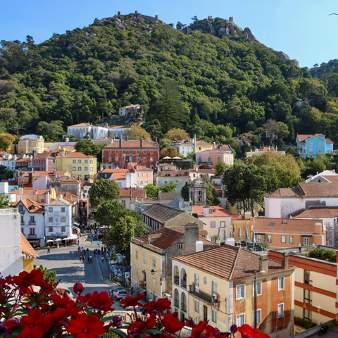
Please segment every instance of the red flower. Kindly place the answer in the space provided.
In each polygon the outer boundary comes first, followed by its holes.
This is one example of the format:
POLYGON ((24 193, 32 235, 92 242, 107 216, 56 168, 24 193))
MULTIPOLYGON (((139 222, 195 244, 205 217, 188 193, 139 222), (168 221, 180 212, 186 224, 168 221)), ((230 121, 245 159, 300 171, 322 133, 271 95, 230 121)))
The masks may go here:
MULTIPOLYGON (((27 315, 22 317, 20 321, 20 325, 23 329, 22 334, 32 331, 41 332, 42 336, 43 335, 50 329, 53 324, 54 318, 53 320, 52 316, 43 314, 39 309, 34 308, 29 311, 27 315)), ((36 337, 33 335, 31 335, 31 337, 36 337)))
POLYGON ((132 306, 132 307, 140 305, 139 301, 143 299, 144 299, 144 293, 140 293, 135 296, 128 295, 120 301, 120 304, 124 307, 128 307, 132 306))
POLYGON ((183 323, 177 319, 177 317, 170 313, 166 313, 163 318, 162 321, 162 323, 165 329, 170 333, 174 333, 180 330, 184 327, 184 323, 183 323))
POLYGON ((10 331, 18 327, 19 325, 19 321, 15 318, 11 318, 3 322, 2 326, 7 330, 11 330, 10 331))
POLYGON ((95 315, 80 314, 78 317, 70 321, 67 330, 76 338, 96 338, 101 336, 105 331, 103 322, 95 315))
POLYGON ((238 328, 238 331, 242 334, 242 338, 269 338, 269 336, 262 332, 258 330, 253 328, 250 326, 246 324, 245 324, 238 328))
POLYGON ((73 290, 75 294, 81 294, 83 292, 84 288, 83 284, 80 282, 76 282, 73 286, 73 290))
POLYGON ((33 327, 35 328, 27 328, 23 329, 17 337, 18 338, 33 338, 31 337, 38 338, 43 338, 44 336, 42 330, 37 327, 33 327))
POLYGON ((171 302, 166 298, 159 298, 159 299, 152 301, 144 305, 143 306, 146 312, 150 313, 155 312, 162 312, 170 308, 171 302))
POLYGON ((95 291, 96 292, 86 295, 87 301, 87 305, 95 309, 103 311, 108 311, 112 309, 113 300, 112 299, 108 293, 104 291, 100 292, 95 291))
POLYGON ((138 319, 131 323, 128 327, 128 333, 133 336, 133 335, 137 335, 138 336, 145 331, 153 328, 156 326, 156 321, 155 317, 151 316, 149 317, 148 317, 146 321, 142 321, 141 319, 138 319))

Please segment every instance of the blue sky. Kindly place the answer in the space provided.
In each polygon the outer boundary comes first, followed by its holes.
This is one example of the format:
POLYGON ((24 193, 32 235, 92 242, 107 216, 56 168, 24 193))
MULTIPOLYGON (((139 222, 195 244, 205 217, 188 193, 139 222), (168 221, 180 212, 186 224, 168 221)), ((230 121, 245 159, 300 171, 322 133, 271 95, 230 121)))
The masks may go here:
POLYGON ((317 63, 326 62, 331 59, 338 58, 338 16, 328 16, 332 12, 338 12, 338 0, 133 0, 0 0, 0 40, 23 40, 27 34, 34 36, 35 41, 40 42, 48 38, 52 33, 60 33, 92 23, 94 19, 112 16, 119 10, 124 14, 137 10, 144 14, 153 15, 158 14, 160 19, 168 23, 174 23, 178 21, 189 23, 194 15, 201 19, 209 15, 226 18, 233 15, 236 23, 243 27, 248 26, 260 41, 270 47, 284 52, 294 59, 298 60, 301 66, 311 66, 317 63))

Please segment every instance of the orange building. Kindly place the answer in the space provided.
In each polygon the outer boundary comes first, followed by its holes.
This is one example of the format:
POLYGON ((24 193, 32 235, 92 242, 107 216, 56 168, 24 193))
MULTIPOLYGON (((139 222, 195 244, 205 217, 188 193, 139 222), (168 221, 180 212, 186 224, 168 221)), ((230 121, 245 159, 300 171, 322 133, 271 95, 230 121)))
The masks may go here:
POLYGON ((279 218, 255 217, 252 221, 252 230, 254 234, 255 242, 265 244, 270 248, 276 249, 279 248, 293 248, 301 246, 320 245, 325 245, 325 229, 321 220, 311 219, 295 219, 279 218))
MULTIPOLYGON (((338 251, 336 251, 336 262, 329 262, 325 260, 317 259, 297 254, 289 255, 289 265, 294 267, 295 271, 294 288, 294 297, 295 318, 310 321, 318 325, 335 319, 338 320, 338 271, 337 267, 338 257, 338 251)), ((273 260, 280 263, 284 259, 284 255, 277 251, 268 251, 269 259, 273 260)))

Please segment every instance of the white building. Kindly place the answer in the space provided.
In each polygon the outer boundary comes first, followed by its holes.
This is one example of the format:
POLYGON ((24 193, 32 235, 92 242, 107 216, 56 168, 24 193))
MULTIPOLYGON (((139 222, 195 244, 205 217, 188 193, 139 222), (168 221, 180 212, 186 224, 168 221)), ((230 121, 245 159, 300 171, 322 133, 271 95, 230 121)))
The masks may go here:
POLYGON ((173 143, 173 145, 176 149, 179 155, 183 157, 187 157, 189 155, 193 153, 195 153, 195 146, 194 142, 190 141, 187 141, 183 142, 177 142, 173 143))
POLYGON ((139 114, 141 111, 141 106, 138 104, 134 104, 132 105, 121 107, 119 109, 119 115, 123 117, 124 117, 130 114, 139 114))
POLYGON ((60 198, 51 201, 45 205, 45 233, 47 239, 66 238, 72 238, 72 207, 70 203, 60 198))
POLYGON ((264 198, 265 212, 265 217, 280 218, 288 217, 288 216, 303 209, 308 209, 312 207, 338 207, 338 183, 321 183, 317 182, 307 183, 303 182, 294 188, 281 188, 264 198))
POLYGON ((21 230, 30 243, 40 246, 45 246, 45 226, 44 205, 29 198, 25 198, 16 203, 16 207, 20 215, 21 230))
POLYGON ((16 209, 0 209, 0 229, 1 233, 0 240, 0 275, 3 276, 11 275, 15 275, 19 273, 23 270, 23 266, 22 253, 20 243, 20 216, 16 209))
POLYGON ((6 167, 8 169, 14 171, 16 168, 16 163, 17 157, 16 155, 8 154, 3 154, 0 158, 0 166, 6 167))

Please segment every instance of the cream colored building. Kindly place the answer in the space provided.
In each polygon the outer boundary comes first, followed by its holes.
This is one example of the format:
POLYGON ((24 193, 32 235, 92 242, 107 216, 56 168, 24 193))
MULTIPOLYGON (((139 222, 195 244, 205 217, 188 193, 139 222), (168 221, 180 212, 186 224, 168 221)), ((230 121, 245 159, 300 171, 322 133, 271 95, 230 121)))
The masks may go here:
POLYGON ((287 265, 287 259, 281 264, 277 263, 259 255, 234 246, 225 245, 215 248, 183 256, 174 257, 172 265, 172 303, 173 311, 177 311, 181 319, 188 318, 195 321, 206 320, 221 331, 228 331, 233 323, 239 326, 245 324, 254 325, 254 313, 256 313, 256 327, 273 337, 283 337, 287 338, 293 335, 293 269, 287 265), (254 295, 254 285, 256 285, 256 299, 254 295))
POLYGON ((57 171, 60 171, 67 175, 80 179, 93 179, 97 172, 97 158, 93 156, 86 155, 80 152, 71 152, 69 153, 62 153, 56 157, 55 162, 55 167, 57 171))
POLYGON ((17 147, 17 153, 20 154, 24 154, 43 153, 44 151, 44 138, 41 136, 33 134, 31 134, 27 135, 21 136, 18 142, 17 147))

